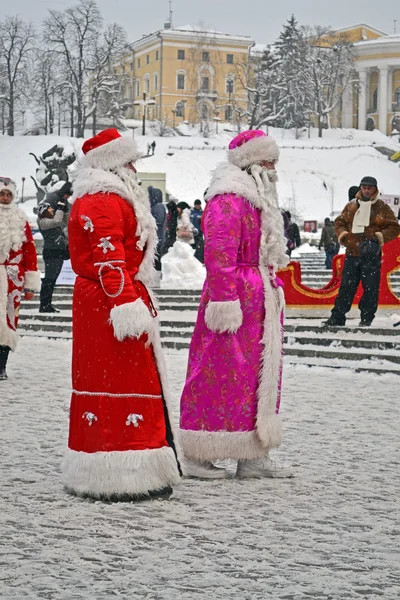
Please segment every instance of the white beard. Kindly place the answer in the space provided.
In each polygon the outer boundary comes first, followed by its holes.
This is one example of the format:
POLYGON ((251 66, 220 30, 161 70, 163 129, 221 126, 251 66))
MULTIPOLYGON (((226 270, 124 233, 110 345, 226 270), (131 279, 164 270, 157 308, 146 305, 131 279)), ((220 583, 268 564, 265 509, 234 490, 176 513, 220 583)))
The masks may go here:
POLYGON ((278 203, 276 184, 278 177, 275 170, 269 170, 259 165, 255 164, 250 167, 250 172, 256 183, 259 195, 265 216, 262 227, 268 262, 273 268, 274 274, 277 269, 283 268, 288 265, 289 259, 286 253, 286 239, 284 233, 284 227, 283 218, 278 203))
POLYGON ((18 251, 26 240, 25 230, 26 224, 26 216, 14 203, 7 205, 0 204, 0 264, 6 261, 10 252, 10 251, 18 251))

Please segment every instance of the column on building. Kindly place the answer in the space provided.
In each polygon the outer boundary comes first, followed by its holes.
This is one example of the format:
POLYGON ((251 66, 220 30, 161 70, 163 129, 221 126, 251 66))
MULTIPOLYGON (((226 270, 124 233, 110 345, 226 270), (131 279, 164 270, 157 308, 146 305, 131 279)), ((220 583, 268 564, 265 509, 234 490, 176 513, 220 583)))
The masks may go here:
POLYGON ((342 112, 342 128, 353 128, 353 85, 351 81, 350 81, 347 86, 343 93, 342 112))
POLYGON ((379 91, 378 95, 379 101, 379 130, 386 135, 387 133, 388 104, 388 72, 389 70, 387 66, 380 66, 379 69, 379 91))
POLYGON ((358 129, 362 130, 366 129, 367 101, 367 68, 362 68, 358 70, 359 80, 359 92, 358 115, 358 129))

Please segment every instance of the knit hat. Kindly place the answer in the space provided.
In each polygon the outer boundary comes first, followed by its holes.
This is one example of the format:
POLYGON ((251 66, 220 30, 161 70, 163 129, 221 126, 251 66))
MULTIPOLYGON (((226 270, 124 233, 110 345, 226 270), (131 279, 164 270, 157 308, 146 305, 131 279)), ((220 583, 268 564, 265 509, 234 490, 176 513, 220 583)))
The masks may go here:
POLYGON ((351 186, 348 191, 348 197, 349 201, 351 201, 356 198, 357 193, 361 190, 360 189, 359 186, 351 186))
POLYGON ((250 130, 242 132, 233 139, 229 144, 228 161, 240 168, 244 168, 263 161, 276 162, 279 157, 279 149, 274 139, 268 136, 262 130, 250 130))
POLYGON ((360 183, 360 187, 364 185, 367 186, 375 186, 376 188, 378 187, 378 183, 376 179, 374 177, 368 176, 364 176, 360 183))
POLYGON ((134 142, 121 136, 119 132, 113 128, 102 131, 95 136, 85 141, 82 147, 82 150, 85 156, 84 160, 87 166, 97 169, 112 170, 125 165, 131 162, 135 162, 141 155, 134 142))
POLYGON ((51 209, 51 204, 48 202, 43 202, 39 204, 38 209, 37 211, 40 216, 44 214, 50 207, 51 209))
POLYGON ((13 200, 16 198, 16 186, 15 182, 11 179, 7 177, 0 176, 0 191, 3 190, 7 190, 11 192, 13 200))

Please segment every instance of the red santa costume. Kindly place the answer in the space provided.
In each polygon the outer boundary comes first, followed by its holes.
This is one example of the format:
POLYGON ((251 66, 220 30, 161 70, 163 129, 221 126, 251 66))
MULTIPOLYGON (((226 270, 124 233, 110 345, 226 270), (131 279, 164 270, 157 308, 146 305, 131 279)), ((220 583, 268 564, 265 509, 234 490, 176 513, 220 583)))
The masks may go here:
POLYGON ((37 268, 37 256, 31 230, 24 212, 15 205, 13 201, 16 195, 15 183, 10 178, 0 177, 0 192, 5 191, 10 192, 8 203, 0 203, 0 346, 5 365, 0 365, 3 374, 2 379, 6 379, 5 368, 9 350, 15 350, 18 339, 17 330, 19 310, 21 299, 23 292, 28 298, 40 289, 40 273, 37 268))
POLYGON ((64 484, 69 491, 79 495, 110 499, 143 497, 163 494, 179 481, 179 470, 169 416, 166 370, 162 353, 156 313, 148 287, 153 277, 153 265, 157 238, 155 221, 151 215, 148 199, 138 184, 134 173, 124 166, 138 159, 139 155, 134 143, 124 138, 113 128, 102 132, 83 144, 83 156, 79 163, 74 184, 73 206, 69 222, 69 247, 73 269, 77 274, 73 302, 73 356, 72 371, 73 387, 70 416, 69 446, 63 465, 64 484))

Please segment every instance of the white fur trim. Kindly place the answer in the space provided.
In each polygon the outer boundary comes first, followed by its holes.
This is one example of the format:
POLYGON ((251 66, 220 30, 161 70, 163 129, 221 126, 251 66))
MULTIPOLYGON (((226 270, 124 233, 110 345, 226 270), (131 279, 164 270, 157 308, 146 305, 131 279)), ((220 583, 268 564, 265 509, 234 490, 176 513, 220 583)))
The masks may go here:
POLYGON ((144 250, 144 255, 136 279, 151 287, 155 279, 154 259, 158 240, 156 223, 150 211, 150 203, 148 197, 137 183, 137 178, 127 169, 118 169, 118 174, 100 169, 89 168, 82 161, 78 166, 75 172, 73 185, 74 193, 71 201, 84 196, 105 193, 113 193, 118 195, 128 202, 134 209, 137 225, 136 235, 140 238, 138 244, 140 248, 144 250))
POLYGON ((14 204, 8 205, 0 205, 0 263, 5 262, 10 251, 18 251, 26 240, 26 229, 27 221, 26 214, 14 204))
POLYGON ((341 231, 343 232, 339 235, 338 240, 338 242, 343 245, 342 242, 344 239, 348 234, 348 232, 346 231, 341 231))
POLYGON ((88 495, 95 498, 117 495, 146 495, 150 492, 159 490, 168 486, 175 486, 180 482, 175 456, 172 449, 168 447, 157 449, 150 449, 139 451, 122 451, 87 453, 68 449, 65 455, 62 467, 63 483, 67 490, 78 495, 88 495))
POLYGON ((382 232, 376 232, 375 234, 378 239, 379 243, 381 247, 384 245, 384 237, 382 232))
POLYGON ((40 271, 25 271, 24 280, 24 288, 30 290, 34 292, 38 292, 40 290, 41 286, 41 275, 40 271))
POLYGON ((81 160, 86 166, 97 169, 109 170, 111 171, 116 168, 121 167, 131 162, 136 162, 141 156, 140 152, 133 141, 124 137, 120 137, 116 139, 88 152, 81 160))
POLYGON ((179 434, 180 441, 185 457, 192 460, 197 460, 202 462, 229 459, 239 460, 244 459, 250 460, 263 457, 267 452, 266 448, 261 444, 256 431, 236 432, 219 431, 215 432, 188 430, 180 429, 179 434))
POLYGON ((16 185, 14 181, 10 179, 8 185, 7 185, 2 181, 0 181, 0 191, 3 190, 7 190, 12 193, 12 195, 13 201, 16 197, 16 192, 17 194, 16 185))
POLYGON ((243 320, 243 316, 239 299, 233 301, 209 302, 205 311, 205 321, 208 328, 212 331, 220 333, 226 332, 230 333, 234 333, 241 327, 243 320))
POLYGON ((15 350, 18 342, 18 336, 16 332, 8 326, 7 321, 8 284, 8 279, 5 266, 0 265, 0 345, 4 346, 8 346, 11 350, 15 350))
POLYGON ((140 297, 136 301, 116 306, 110 311, 110 320, 114 330, 114 334, 117 339, 121 341, 129 337, 138 338, 145 333, 150 334, 153 332, 155 326, 153 317, 152 317, 148 308, 140 297))
POLYGON ((240 168, 244 168, 259 162, 264 161, 276 162, 279 158, 279 148, 274 139, 269 136, 261 136, 253 139, 234 149, 228 151, 228 161, 240 168))
POLYGON ((227 163, 221 163, 215 170, 209 187, 205 196, 205 200, 209 200, 216 196, 231 193, 249 200, 256 208, 261 208, 261 202, 256 184, 254 178, 245 171, 242 170, 234 165, 227 163))

